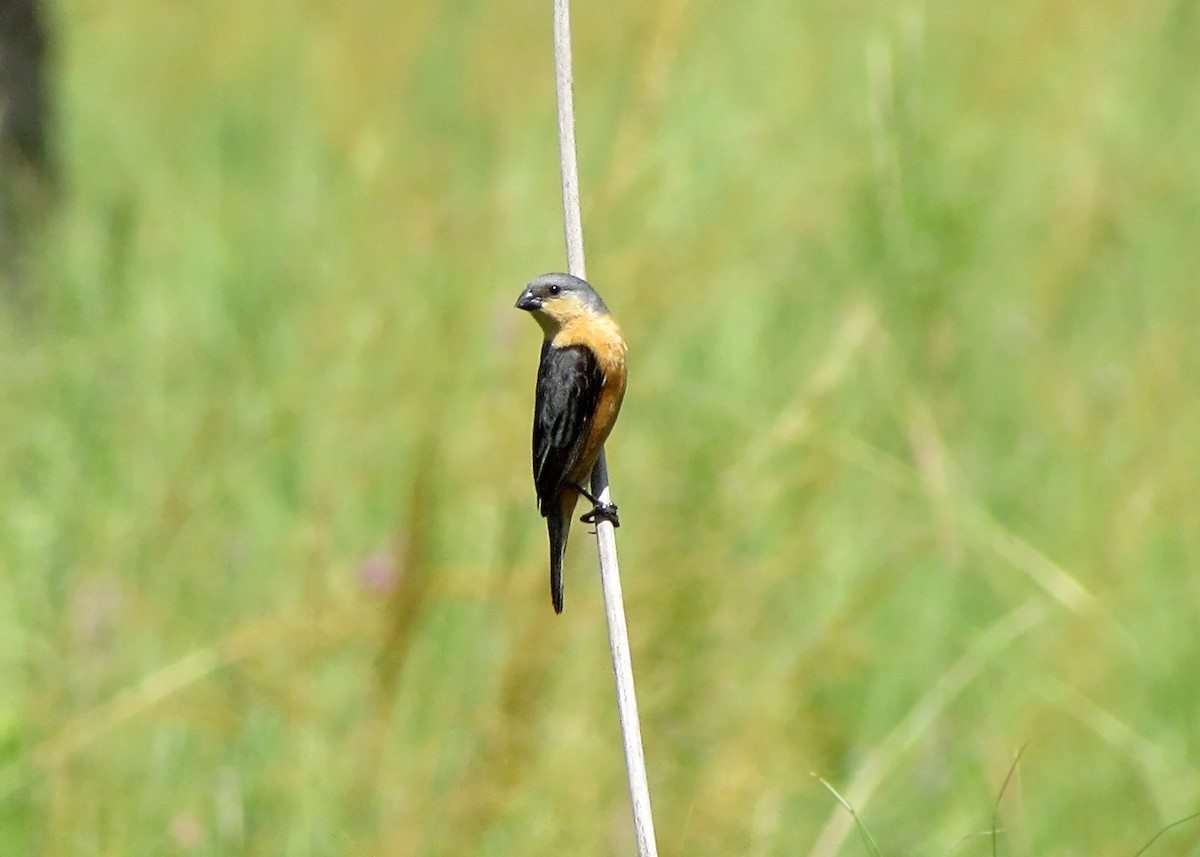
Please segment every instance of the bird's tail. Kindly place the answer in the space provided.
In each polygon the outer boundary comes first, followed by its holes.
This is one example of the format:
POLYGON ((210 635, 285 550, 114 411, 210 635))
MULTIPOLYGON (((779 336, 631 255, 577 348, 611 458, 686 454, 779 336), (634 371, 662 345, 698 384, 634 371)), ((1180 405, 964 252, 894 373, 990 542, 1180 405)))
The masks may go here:
POLYGON ((550 588, 553 606, 556 613, 562 613, 564 606, 563 567, 573 511, 577 498, 573 492, 563 492, 564 496, 556 509, 546 516, 549 537, 550 553, 550 588))

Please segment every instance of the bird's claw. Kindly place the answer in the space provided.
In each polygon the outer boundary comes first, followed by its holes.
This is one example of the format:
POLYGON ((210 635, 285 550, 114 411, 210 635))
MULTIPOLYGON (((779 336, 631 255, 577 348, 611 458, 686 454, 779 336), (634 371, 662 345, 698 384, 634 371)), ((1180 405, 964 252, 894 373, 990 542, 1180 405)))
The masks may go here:
POLYGON ((609 521, 615 528, 620 526, 618 514, 618 508, 616 504, 608 503, 596 503, 593 509, 580 517, 580 521, 587 524, 595 524, 601 521, 609 521))

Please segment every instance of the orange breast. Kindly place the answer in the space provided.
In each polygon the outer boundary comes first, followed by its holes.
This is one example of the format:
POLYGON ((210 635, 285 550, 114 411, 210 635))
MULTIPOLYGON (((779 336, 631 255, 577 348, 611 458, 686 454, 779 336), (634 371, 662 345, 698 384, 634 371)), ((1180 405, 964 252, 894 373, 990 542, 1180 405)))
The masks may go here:
POLYGON ((595 462, 617 419, 625 392, 627 376, 626 359, 626 345, 618 327, 611 317, 586 314, 563 328, 554 338, 554 345, 567 346, 580 344, 587 347, 594 353, 605 379, 590 430, 579 459, 570 477, 575 481, 583 482, 588 479, 595 462))

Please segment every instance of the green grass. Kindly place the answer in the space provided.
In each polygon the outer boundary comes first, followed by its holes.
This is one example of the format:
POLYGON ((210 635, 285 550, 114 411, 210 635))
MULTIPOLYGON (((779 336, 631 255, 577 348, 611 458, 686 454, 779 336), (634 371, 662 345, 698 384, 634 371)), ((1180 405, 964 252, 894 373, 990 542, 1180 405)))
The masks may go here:
MULTIPOLYGON (((1200 385, 1200 148, 1200 14, 1186 3, 665 3, 578 4, 574 11, 578 118, 589 274, 627 331, 631 386, 608 456, 623 525, 618 534, 661 854, 672 855, 868 854, 851 817, 811 771, 844 796, 884 855, 992 855, 992 812, 1017 751, 1027 748, 999 803, 999 854, 1130 857, 1160 829, 1200 807, 1200 385)), ((594 552, 581 525, 573 534, 564 617, 549 611, 544 528, 534 509, 527 451, 538 329, 510 307, 525 279, 563 264, 547 4, 160 4, 56 3, 61 200, 37 241, 32 298, 0 306, 0 854, 523 855, 632 853, 626 791, 594 552)), ((1199 822, 1170 829, 1146 854, 1200 854, 1199 822)))

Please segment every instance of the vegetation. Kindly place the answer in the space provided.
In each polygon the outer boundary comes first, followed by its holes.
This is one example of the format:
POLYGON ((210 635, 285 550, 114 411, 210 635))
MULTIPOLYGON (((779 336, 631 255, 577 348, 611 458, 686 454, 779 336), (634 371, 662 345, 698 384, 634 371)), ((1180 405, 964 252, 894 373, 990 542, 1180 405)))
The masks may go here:
MULTIPOLYGON (((869 854, 835 788, 885 854, 1125 856, 1200 805, 1200 385, 1200 241, 1200 7, 1186 2, 666 3, 576 4, 576 89, 589 272, 630 339, 632 383, 608 454, 660 851, 663 855, 869 854)), ((569 555, 566 614, 550 612, 544 527, 535 512, 527 449, 539 331, 511 306, 526 278, 563 267, 548 4, 62 2, 54 6, 59 197, 34 250, 32 281, 0 302, 0 854, 495 855, 630 854, 632 839, 593 546, 578 524, 569 555)), ((1200 821, 1169 829, 1146 854, 1200 854, 1200 821)))

